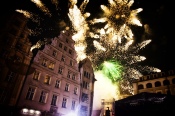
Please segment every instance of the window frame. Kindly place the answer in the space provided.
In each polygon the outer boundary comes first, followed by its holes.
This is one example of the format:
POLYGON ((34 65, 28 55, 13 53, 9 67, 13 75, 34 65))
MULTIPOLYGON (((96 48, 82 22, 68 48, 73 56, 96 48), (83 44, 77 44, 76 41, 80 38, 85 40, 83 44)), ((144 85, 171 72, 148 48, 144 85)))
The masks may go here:
POLYGON ((39 80, 40 75, 41 73, 40 72, 35 70, 33 76, 34 81, 35 80, 39 80))
POLYGON ((62 108, 66 108, 67 106, 68 99, 64 97, 63 96, 62 104, 62 108))
POLYGON ((47 75, 46 76, 45 74, 44 83, 49 85, 51 80, 51 76, 47 75), (47 79, 47 77, 48 77, 48 78, 47 79))
POLYGON ((29 100, 33 100, 34 99, 35 91, 36 93, 36 88, 34 87, 29 87, 26 95, 25 99, 29 100))
POLYGON ((57 105, 58 95, 54 94, 52 96, 51 105, 56 106, 57 105))
POLYGON ((75 110, 76 102, 75 100, 72 100, 71 110, 75 110))
POLYGON ((66 83, 65 87, 65 91, 69 92, 70 84, 68 83, 66 83))
POLYGON ((78 93, 78 87, 74 87, 74 94, 77 95, 78 93))
POLYGON ((57 79, 55 84, 55 88, 60 88, 61 84, 61 80, 57 79))
POLYGON ((47 98, 48 94, 46 91, 41 91, 40 97, 39 98, 39 102, 42 103, 46 103, 47 98))

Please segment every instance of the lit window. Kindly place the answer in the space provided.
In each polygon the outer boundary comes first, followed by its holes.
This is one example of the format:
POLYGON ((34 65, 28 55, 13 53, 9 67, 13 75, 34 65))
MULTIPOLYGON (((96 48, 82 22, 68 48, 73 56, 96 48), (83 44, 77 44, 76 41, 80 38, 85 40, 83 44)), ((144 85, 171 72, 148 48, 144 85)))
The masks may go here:
POLYGON ((76 101, 72 101, 72 105, 71 110, 75 110, 76 101))
POLYGON ((63 98, 62 104, 62 108, 66 108, 67 99, 65 98, 63 98))
POLYGON ((56 86, 56 88, 60 88, 61 81, 60 80, 56 80, 55 88, 56 86))
POLYGON ((65 87, 65 91, 69 91, 69 84, 66 83, 65 87))
POLYGON ((51 62, 48 67, 49 69, 53 70, 54 68, 54 66, 55 64, 51 62))
POLYGON ((29 87, 26 97, 27 100, 33 100, 34 95, 35 91, 35 88, 29 87))
POLYGON ((45 84, 49 84, 50 82, 51 77, 47 75, 46 74, 44 82, 45 84))
POLYGON ((74 89, 74 94, 78 95, 77 94, 78 92, 78 88, 76 86, 74 89))
POLYGON ((56 105, 58 96, 57 95, 53 95, 52 98, 51 105, 57 106, 56 105))
POLYGON ((42 90, 40 97, 39 102, 44 103, 46 103, 46 101, 48 93, 43 91, 42 90))
POLYGON ((61 67, 59 67, 58 73, 61 74, 63 73, 63 68, 61 67))
POLYGON ((42 65, 46 67, 47 65, 47 61, 48 60, 44 59, 43 58, 42 65))
POLYGON ((36 71, 35 70, 33 77, 34 80, 39 80, 40 72, 36 71))
POLYGON ((5 81, 10 82, 12 81, 15 76, 16 73, 15 73, 11 71, 9 71, 5 79, 5 81))

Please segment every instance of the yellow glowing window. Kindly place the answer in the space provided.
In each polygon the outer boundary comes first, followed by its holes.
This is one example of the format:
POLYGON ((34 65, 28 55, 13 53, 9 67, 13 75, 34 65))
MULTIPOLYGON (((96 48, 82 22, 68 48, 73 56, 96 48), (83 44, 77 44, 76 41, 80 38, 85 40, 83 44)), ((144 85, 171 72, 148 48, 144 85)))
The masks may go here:
POLYGON ((45 84, 49 84, 51 77, 47 75, 46 74, 44 82, 45 84))

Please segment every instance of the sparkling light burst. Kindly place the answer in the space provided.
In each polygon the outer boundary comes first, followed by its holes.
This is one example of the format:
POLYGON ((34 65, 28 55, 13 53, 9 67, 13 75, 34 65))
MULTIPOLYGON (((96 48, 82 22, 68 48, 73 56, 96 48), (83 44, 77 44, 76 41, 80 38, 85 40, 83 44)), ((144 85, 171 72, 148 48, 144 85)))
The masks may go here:
POLYGON ((34 44, 31 49, 32 50, 36 48, 39 48, 44 45, 47 44, 47 40, 48 38, 52 38, 58 36, 63 29, 67 29, 68 27, 66 23, 65 22, 65 16, 67 16, 67 13, 66 15, 62 13, 62 9, 59 8, 59 4, 58 0, 50 0, 52 1, 44 0, 31 0, 29 1, 25 1, 27 2, 27 6, 22 5, 20 8, 16 9, 16 12, 23 14, 27 19, 28 17, 28 25, 27 25, 29 29, 31 42, 34 44), (47 7, 48 6, 50 7, 47 7))
MULTIPOLYGON (((70 0, 72 6, 69 10, 68 14, 70 19, 72 23, 73 28, 76 32, 74 36, 76 36, 75 42, 78 47, 76 50, 78 55, 80 53, 78 60, 82 60, 82 54, 90 59, 93 65, 94 70, 97 71, 101 70, 105 71, 104 76, 109 78, 113 82, 120 82, 120 90, 121 94, 132 94, 132 82, 142 76, 142 72, 159 72, 160 70, 156 68, 147 66, 142 66, 137 63, 145 60, 146 58, 143 56, 138 55, 139 51, 151 42, 150 38, 146 38, 146 40, 134 46, 134 35, 130 27, 133 25, 141 27, 142 25, 137 16, 138 13, 143 10, 140 8, 133 10, 129 9, 134 2, 133 0, 108 0, 109 3, 108 6, 102 5, 101 6, 102 11, 104 12, 102 18, 95 18, 92 20, 86 20, 90 14, 88 16, 76 5, 77 1, 70 0), (122 69, 122 73, 117 67, 117 63, 108 67, 107 65, 104 66, 106 64, 112 64, 116 62, 120 62, 122 69), (104 25, 100 29, 96 24, 104 25), (102 64, 104 68, 101 68, 102 64), (88 41, 93 41, 91 43, 88 41), (110 62, 113 61, 113 63, 110 62)), ((145 34, 149 35, 148 31, 148 28, 145 28, 145 34)), ((88 3, 87 2, 82 3, 88 3)))
MULTIPOLYGON (((87 57, 91 60, 95 73, 96 83, 106 84, 107 81, 99 81, 105 79, 110 80, 108 91, 110 90, 114 98, 118 98, 115 95, 120 96, 120 94, 132 94, 132 84, 133 80, 137 79, 141 76, 143 72, 160 72, 160 70, 156 68, 152 67, 139 65, 139 63, 147 59, 143 56, 139 55, 139 51, 151 42, 150 38, 144 38, 144 41, 135 45, 134 35, 131 28, 133 25, 135 29, 137 27, 143 27, 137 16, 138 13, 142 11, 142 7, 134 10, 130 8, 134 2, 133 0, 108 0, 109 5, 101 5, 101 9, 104 14, 99 18, 95 17, 95 18, 90 19, 91 14, 88 12, 86 12, 86 7, 89 1, 90 0, 84 0, 78 9, 77 0, 70 0, 68 11, 66 15, 67 15, 72 25, 69 29, 72 29, 73 33, 73 37, 72 37, 75 42, 75 49, 77 53, 77 60, 78 62, 82 60, 87 57)), ((51 35, 52 36, 58 36, 60 31, 67 27, 66 23, 62 19, 60 13, 61 12, 58 6, 58 0, 51 0, 51 4, 55 6, 56 11, 52 14, 53 9, 51 10, 47 8, 47 4, 39 0, 31 0, 40 10, 43 14, 42 16, 38 15, 34 11, 22 10, 17 9, 16 11, 23 14, 33 22, 38 25, 34 25, 35 30, 31 29, 31 33, 33 33, 38 38, 44 40, 40 40, 31 48, 33 49, 38 48, 47 43, 48 43, 46 38, 51 35)), ((144 31, 145 29, 144 37, 149 37, 150 35, 148 26, 144 24, 144 31)), ((95 92, 99 94, 97 90, 95 88, 95 92)), ((93 97, 97 97, 96 95, 93 97)))

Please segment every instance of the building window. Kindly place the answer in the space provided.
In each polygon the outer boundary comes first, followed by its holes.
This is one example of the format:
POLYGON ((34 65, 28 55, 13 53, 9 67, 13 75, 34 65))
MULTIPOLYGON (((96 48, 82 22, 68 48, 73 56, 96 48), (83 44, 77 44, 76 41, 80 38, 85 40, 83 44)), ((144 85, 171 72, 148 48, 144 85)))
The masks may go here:
POLYGON ((42 65, 46 67, 47 65, 47 61, 48 60, 44 59, 43 58, 42 65))
POLYGON ((72 54, 72 50, 69 49, 69 54, 72 54))
POLYGON ((59 47, 62 48, 62 43, 59 43, 59 47))
POLYGON ((62 108, 66 108, 67 98, 63 98, 62 104, 62 108))
POLYGON ((90 80, 90 73, 88 73, 88 77, 90 80))
POLYGON ((57 56, 57 52, 54 50, 52 54, 55 58, 57 56))
POLYGON ((156 83, 155 81, 155 87, 157 87, 161 86, 161 84, 158 80, 156 83))
POLYGON ((151 83, 147 83, 146 86, 148 88, 152 88, 152 84, 151 83))
POLYGON ((88 116, 87 111, 88 111, 88 107, 87 106, 83 106, 83 104, 80 109, 80 116, 88 116))
POLYGON ((76 80, 75 75, 74 73, 72 76, 72 80, 76 80))
POLYGON ((62 56, 61 61, 65 62, 63 61, 65 61, 65 56, 62 56))
POLYGON ((74 61, 70 60, 70 66, 73 66, 73 62, 74 61))
POLYGON ((85 71, 84 72, 84 76, 88 78, 90 78, 90 73, 89 73, 85 71))
POLYGON ((71 76, 71 72, 69 70, 68 73, 67 77, 70 78, 71 76))
POLYGON ((143 89, 144 89, 144 87, 141 83, 139 86, 138 84, 138 90, 143 89))
POLYGON ((57 106, 56 105, 58 96, 57 95, 53 95, 52 98, 51 105, 57 106))
POLYGON ((33 100, 34 95, 35 91, 35 88, 31 87, 29 87, 26 97, 27 100, 33 100))
POLYGON ((34 80, 39 80, 40 72, 39 72, 35 70, 33 77, 34 80))
POLYGON ((170 84, 169 80, 164 80, 163 83, 164 86, 169 85, 170 85, 170 84))
POLYGON ((55 88, 56 86, 56 88, 60 88, 61 81, 60 80, 56 80, 55 88))
POLYGON ((78 88, 76 86, 74 89, 74 94, 78 95, 77 94, 78 92, 78 88))
POLYGON ((48 67, 49 69, 53 70, 54 68, 54 66, 55 64, 51 62, 50 63, 48 67))
POLYGON ((65 86, 65 91, 69 91, 69 84, 67 82, 65 86))
POLYGON ((67 51, 67 47, 65 45, 64 47, 64 51, 67 51))
POLYGON ((66 37, 66 43, 68 43, 68 39, 66 37))
POLYGON ((5 79, 5 81, 10 82, 14 79, 12 78, 15 78, 15 74, 17 74, 11 71, 9 71, 5 79))
POLYGON ((58 73, 61 74, 63 74, 63 68, 61 67, 59 67, 58 73))
POLYGON ((47 75, 46 74, 44 82, 45 84, 49 84, 51 79, 51 77, 47 75))
POLYGON ((81 98, 82 102, 88 102, 88 94, 84 93, 82 93, 82 100, 81 98))
POLYGON ((83 81, 83 88, 88 89, 89 87, 89 83, 85 81, 83 81))
POLYGON ((71 110, 75 110, 76 101, 73 100, 72 103, 71 110))
POLYGON ((42 91, 40 97, 39 102, 44 103, 46 103, 47 95, 49 93, 42 91))

